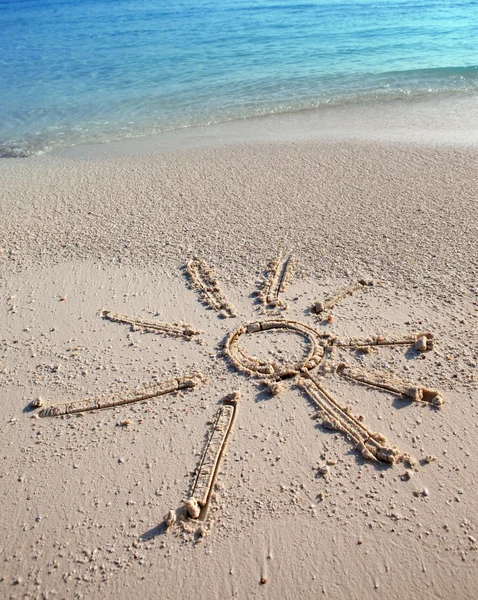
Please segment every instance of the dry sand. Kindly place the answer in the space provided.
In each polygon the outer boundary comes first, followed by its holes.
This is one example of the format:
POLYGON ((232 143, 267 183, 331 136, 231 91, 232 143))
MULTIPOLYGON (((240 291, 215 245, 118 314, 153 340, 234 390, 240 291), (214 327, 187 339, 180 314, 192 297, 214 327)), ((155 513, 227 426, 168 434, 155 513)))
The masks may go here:
MULTIPOLYGON (((477 337, 477 146, 442 143, 413 144, 402 141, 304 140, 300 142, 251 143, 191 149, 154 155, 101 157, 49 157, 0 161, 1 273, 0 417, 2 440, 0 471, 0 597, 5 598, 419 598, 473 598, 477 587, 477 337), (226 336, 242 323, 264 318, 251 294, 281 243, 296 255, 298 271, 284 295, 290 305, 285 315, 339 336, 432 331, 438 340, 433 350, 421 355, 404 347, 384 348, 366 355, 345 351, 348 363, 383 369, 441 390, 447 402, 440 411, 329 376, 326 388, 372 428, 421 461, 416 470, 365 461, 342 434, 324 429, 316 419, 317 408, 294 386, 271 398, 255 380, 234 371, 220 352, 226 336), (164 530, 164 517, 181 506, 191 486, 210 422, 223 395, 236 390, 243 394, 201 538, 193 521, 164 530), (199 370, 208 378, 197 389, 108 410, 58 418, 39 418, 28 404, 40 396, 48 405, 126 389, 199 370), (199 302, 181 267, 196 252, 216 266, 223 291, 236 307, 238 317, 222 318, 199 302), (100 309, 167 321, 183 320, 204 331, 201 342, 140 331, 100 318, 100 309), (307 309, 335 289, 363 277, 383 283, 349 297, 331 311, 332 322, 318 319, 307 309), (427 454, 437 459, 423 464, 427 454)), ((295 335, 271 334, 250 350, 287 361, 304 350, 295 335)))

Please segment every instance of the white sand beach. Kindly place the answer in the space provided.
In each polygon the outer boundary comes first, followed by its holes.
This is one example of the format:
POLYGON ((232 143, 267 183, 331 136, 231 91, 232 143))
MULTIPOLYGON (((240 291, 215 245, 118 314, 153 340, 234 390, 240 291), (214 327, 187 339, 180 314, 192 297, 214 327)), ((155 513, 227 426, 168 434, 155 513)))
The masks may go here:
MULTIPOLYGON (((0 597, 5 598, 203 598, 464 599, 474 597, 477 581, 478 538, 477 459, 474 449, 478 423, 477 369, 478 253, 478 129, 469 98, 465 113, 454 103, 378 109, 341 109, 320 121, 313 113, 297 115, 286 126, 280 118, 225 126, 202 137, 197 131, 101 146, 72 148, 53 155, 0 161, 0 291, 0 422, 2 445, 0 468, 0 597), (289 379, 280 395, 271 396, 258 379, 237 371, 223 353, 226 337, 242 324, 273 318, 297 320, 332 336, 402 335, 424 331, 434 334, 434 349, 421 353, 408 346, 371 347, 370 354, 347 348, 337 351, 337 359, 366 370, 376 369, 441 392, 445 401, 442 409, 328 374, 323 385, 339 404, 417 462, 388 464, 365 459, 345 434, 322 427, 316 405, 289 379), (223 396, 237 390, 242 393, 204 521, 183 518, 180 510, 190 491, 212 421, 223 396), (115 408, 41 419, 31 404, 40 397, 44 407, 127 390, 200 371, 206 379, 198 387, 115 408), (296 257, 296 273, 281 296, 289 307, 278 315, 261 307, 253 293, 261 287, 266 265, 282 247, 296 257), (200 300, 183 267, 193 255, 215 266, 220 287, 238 315, 224 318, 200 300), (139 330, 101 317, 102 310, 169 323, 183 321, 202 331, 199 341, 139 330), (309 309, 334 291, 362 279, 375 281, 317 316, 309 309), (168 511, 178 512, 178 522, 166 529, 168 511)), ((297 335, 277 332, 257 336, 247 349, 263 360, 298 361, 305 346, 297 335)))

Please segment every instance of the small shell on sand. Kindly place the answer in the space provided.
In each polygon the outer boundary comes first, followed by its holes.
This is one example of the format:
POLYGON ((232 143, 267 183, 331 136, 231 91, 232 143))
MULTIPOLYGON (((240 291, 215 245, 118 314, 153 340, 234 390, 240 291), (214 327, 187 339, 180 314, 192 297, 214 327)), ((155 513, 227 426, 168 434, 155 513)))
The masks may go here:
POLYGON ((428 346, 427 341, 427 337, 425 336, 419 336, 415 342, 415 349, 420 352, 424 352, 426 351, 428 346))

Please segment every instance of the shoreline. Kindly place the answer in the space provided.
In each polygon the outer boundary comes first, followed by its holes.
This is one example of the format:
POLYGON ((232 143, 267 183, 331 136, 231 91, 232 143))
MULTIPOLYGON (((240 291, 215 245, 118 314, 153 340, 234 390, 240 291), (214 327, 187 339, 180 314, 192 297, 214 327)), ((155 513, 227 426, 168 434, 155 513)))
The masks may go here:
POLYGON ((344 140, 348 139, 415 142, 428 144, 433 143, 478 145, 478 96, 475 92, 464 95, 443 95, 433 98, 389 99, 328 106, 298 112, 278 114, 164 132, 157 134, 101 143, 82 144, 53 150, 42 155, 72 158, 86 158, 140 155, 184 149, 194 149, 229 144, 267 142, 287 142, 321 140, 344 140))
POLYGON ((145 155, 151 153, 160 153, 183 149, 195 149, 213 146, 246 143, 269 142, 324 141, 353 139, 361 140, 401 141, 423 143, 439 143, 470 146, 478 144, 477 92, 469 91, 465 93, 446 93, 430 96, 417 96, 359 100, 282 113, 249 117, 205 125, 193 125, 152 134, 146 134, 101 142, 79 142, 75 144, 56 147, 26 155, 15 156, 15 151, 0 158, 0 160, 19 160, 45 156, 60 156, 74 158, 145 155))

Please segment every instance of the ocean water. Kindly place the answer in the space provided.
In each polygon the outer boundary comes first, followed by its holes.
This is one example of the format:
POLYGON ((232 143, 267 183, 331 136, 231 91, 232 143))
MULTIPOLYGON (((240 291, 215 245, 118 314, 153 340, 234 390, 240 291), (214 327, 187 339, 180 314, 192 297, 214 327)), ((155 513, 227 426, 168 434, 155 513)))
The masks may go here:
POLYGON ((456 94, 478 93, 478 0, 0 0, 0 157, 26 156, 69 145, 113 140, 264 115, 314 109, 337 104, 456 94))

